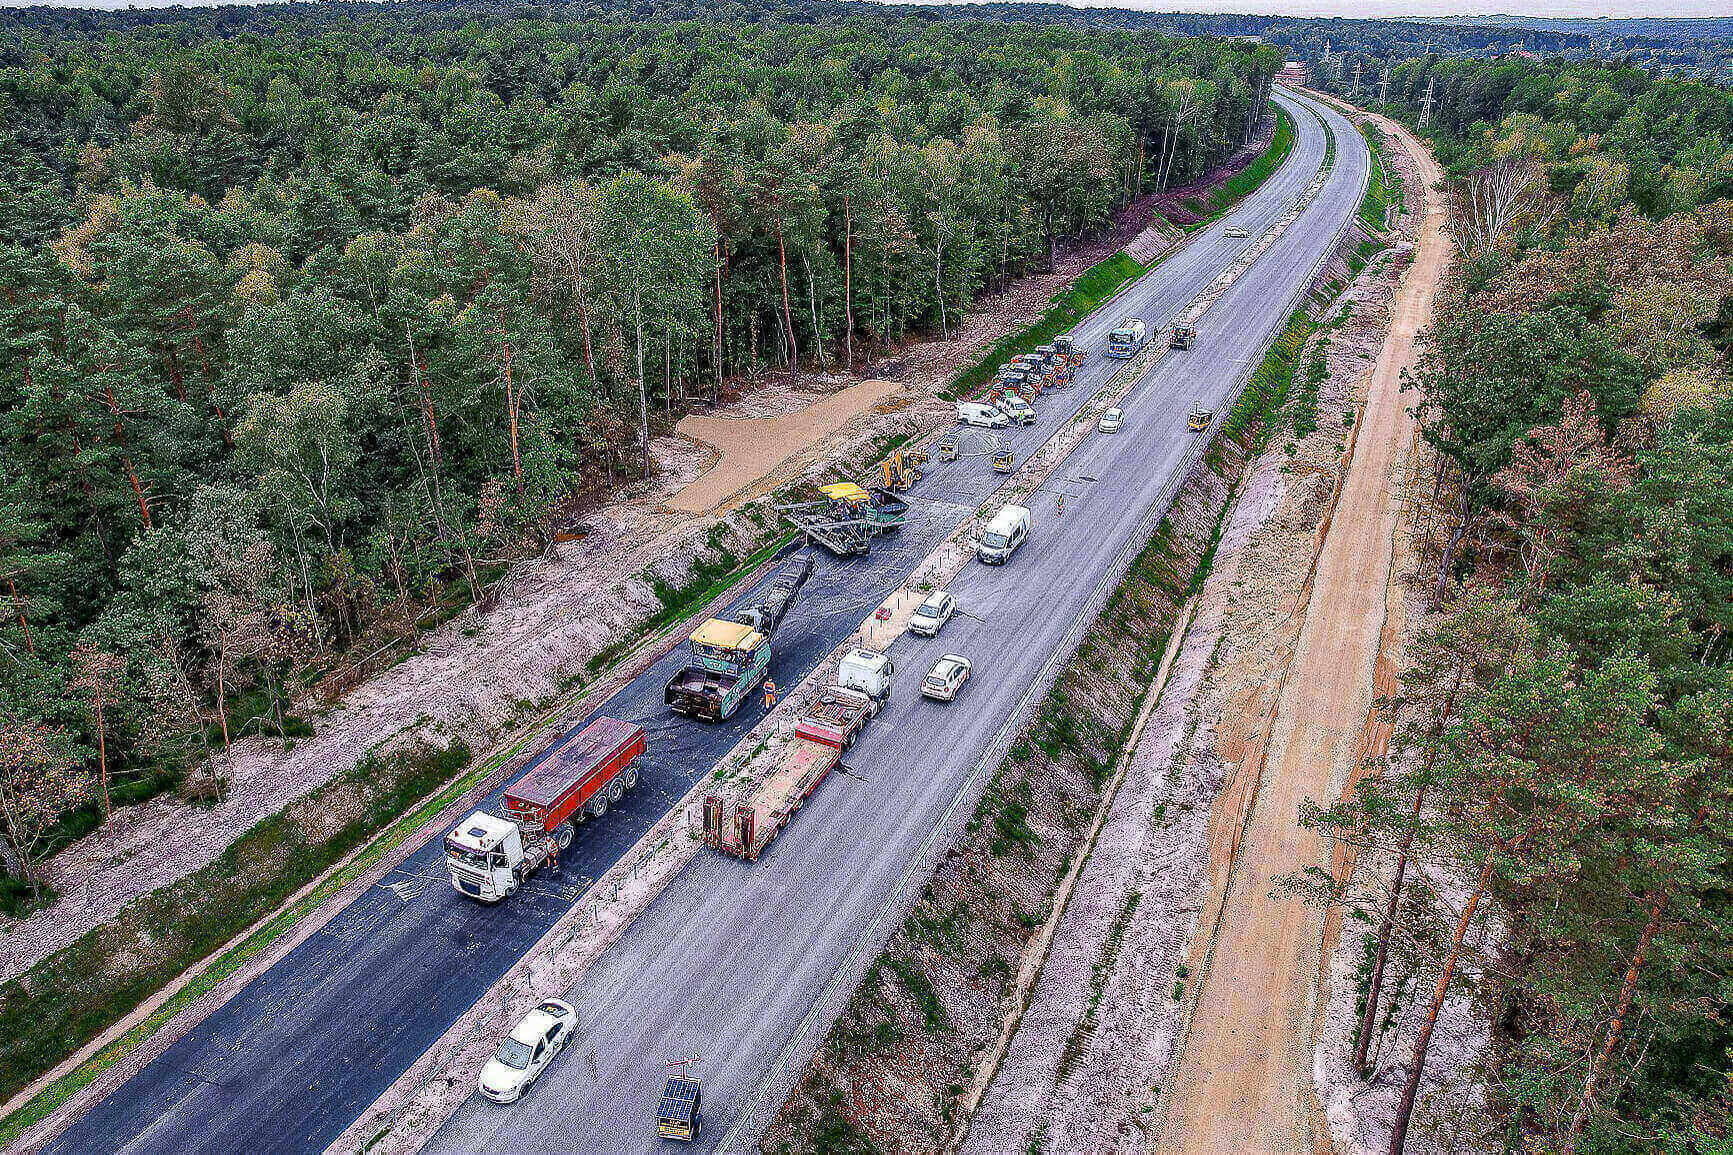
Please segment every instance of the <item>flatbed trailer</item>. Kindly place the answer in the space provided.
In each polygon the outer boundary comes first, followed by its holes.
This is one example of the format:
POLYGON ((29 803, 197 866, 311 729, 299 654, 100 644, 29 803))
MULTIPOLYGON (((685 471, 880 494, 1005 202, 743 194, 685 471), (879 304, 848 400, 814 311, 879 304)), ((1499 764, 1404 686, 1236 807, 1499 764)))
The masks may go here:
POLYGON ((864 724, 878 712, 879 704, 865 694, 833 685, 822 692, 796 724, 789 741, 765 755, 773 760, 749 798, 730 798, 719 792, 706 793, 702 803, 703 839, 710 848, 754 862, 831 770, 839 764, 843 751, 852 746, 864 724))

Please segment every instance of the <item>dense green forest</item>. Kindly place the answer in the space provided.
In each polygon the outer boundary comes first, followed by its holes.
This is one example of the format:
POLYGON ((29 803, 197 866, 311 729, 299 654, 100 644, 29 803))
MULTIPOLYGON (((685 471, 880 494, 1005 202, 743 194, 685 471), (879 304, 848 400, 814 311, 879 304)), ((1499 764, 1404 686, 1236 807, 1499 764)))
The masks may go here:
MULTIPOLYGON (((322 664, 378 623, 410 616, 442 591, 474 600, 499 562, 535 545, 574 498, 648 469, 651 432, 736 378, 784 366, 820 371, 855 365, 915 335, 949 336, 979 294, 1050 260, 1056 241, 1102 229, 1134 197, 1215 166, 1255 132, 1280 53, 1259 44, 758 2, 649 8, 338 4, 94 14, 39 9, 0 15, 0 710, 0 764, 9 864, 14 873, 117 803, 163 788, 246 731, 295 735, 295 693, 322 664)), ((204 797, 222 789, 218 773, 190 783, 204 797)))
MULTIPOLYGON (((1498 1038, 1488 1089, 1512 1150, 1724 1152, 1733 1140, 1733 904, 1733 669, 1733 199, 1733 91, 1627 68, 1553 62, 1421 60, 1397 67, 1390 111, 1413 124, 1432 86, 1431 135, 1450 176, 1457 264, 1442 299, 1419 385, 1423 428, 1438 465, 1416 500, 1434 510, 1429 579, 1444 611, 1403 684, 1402 729, 1386 769, 1355 806, 1329 816, 1345 830, 1402 856, 1450 864, 1451 884, 1418 901, 1439 876, 1409 872, 1404 902, 1387 912, 1380 946, 1400 957, 1407 934, 1439 945, 1406 964, 1427 1033, 1438 1012, 1437 967, 1479 980, 1498 1038), (1490 913, 1489 933, 1463 933, 1490 913)), ((1371 985, 1362 1041, 1402 982, 1371 985)), ((1406 1063, 1412 1093, 1431 1036, 1424 1032, 1406 1063)))

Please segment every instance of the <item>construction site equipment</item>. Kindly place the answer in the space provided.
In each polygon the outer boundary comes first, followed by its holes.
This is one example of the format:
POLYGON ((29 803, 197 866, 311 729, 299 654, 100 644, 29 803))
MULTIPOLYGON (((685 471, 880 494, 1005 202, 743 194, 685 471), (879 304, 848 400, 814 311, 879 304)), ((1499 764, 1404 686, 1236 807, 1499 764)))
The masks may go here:
POLYGON ((637 782, 636 762, 645 750, 645 731, 635 724, 602 716, 559 745, 504 792, 504 817, 476 810, 445 837, 444 848, 452 884, 458 892, 491 904, 516 892, 525 879, 572 844, 576 826, 589 818, 599 818, 637 782))
POLYGON ((1202 431, 1208 428, 1213 419, 1213 410, 1193 410, 1190 415, 1188 421, 1189 429, 1193 431, 1202 431))
POLYGON ((719 792, 706 793, 702 803, 702 833, 706 846, 754 862, 833 767, 839 764, 843 750, 852 746, 865 723, 877 712, 878 703, 866 694, 832 685, 819 693, 805 714, 797 721, 790 739, 763 753, 769 764, 748 769, 758 785, 747 799, 731 798, 719 792))
POLYGON ((692 663, 678 671, 665 687, 665 702, 672 711, 696 718, 720 721, 731 717, 767 675, 771 656, 771 639, 812 571, 814 561, 809 553, 783 566, 761 600, 741 612, 736 619, 709 619, 688 636, 692 663))
POLYGON ((1106 354, 1109 358, 1128 359, 1137 355, 1148 341, 1148 325, 1139 318, 1127 317, 1109 333, 1106 354))
POLYGON ((1014 470, 1014 456, 1009 450, 996 453, 993 459, 993 467, 996 472, 1009 473, 1014 470))
POLYGON ((1081 361, 1083 352, 1076 342, 1073 336, 1069 334, 1062 334, 1055 338, 1054 345, 1062 361, 1073 366, 1081 361))
POLYGON ((657 1132, 660 1137, 689 1142, 697 1138, 701 1128, 701 1081, 689 1074, 690 1059, 683 1059, 665 1064, 669 1072, 657 1109, 657 1132))
POLYGON ((923 475, 921 467, 927 463, 927 453, 897 449, 879 465, 883 488, 890 491, 904 491, 912 487, 923 475))
POLYGON ((959 453, 959 446, 958 439, 953 436, 947 436, 939 441, 937 445, 937 453, 941 462, 953 462, 957 460, 959 453))
POLYGON ((844 482, 819 487, 823 500, 778 506, 783 517, 806 537, 808 543, 818 543, 839 556, 864 555, 869 551, 872 537, 893 531, 905 523, 909 504, 883 487, 869 491, 856 484, 844 482))
POLYGON ((1196 327, 1188 325, 1176 325, 1173 329, 1169 343, 1170 349, 1181 350, 1190 350, 1196 338, 1196 327))

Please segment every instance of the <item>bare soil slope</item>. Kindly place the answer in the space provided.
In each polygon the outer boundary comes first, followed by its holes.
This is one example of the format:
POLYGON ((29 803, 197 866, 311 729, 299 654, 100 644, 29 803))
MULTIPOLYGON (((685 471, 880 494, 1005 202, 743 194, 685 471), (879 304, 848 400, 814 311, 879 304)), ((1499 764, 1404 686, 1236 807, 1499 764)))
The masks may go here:
POLYGON ((1271 895, 1278 878, 1311 865, 1328 865, 1324 845, 1295 821, 1301 801, 1339 796, 1359 763, 1386 614, 1397 516, 1395 477, 1413 437, 1413 420, 1400 387, 1449 255, 1440 202, 1430 186, 1438 171, 1410 139, 1427 186, 1428 208, 1413 261, 1396 295, 1392 326, 1374 367, 1351 464, 1326 532, 1292 660, 1274 676, 1279 689, 1271 718, 1223 719, 1224 733, 1232 727, 1252 737, 1212 816, 1211 887, 1192 951, 1196 990, 1165 1110, 1158 1149, 1175 1151, 1309 1152, 1322 1140, 1312 1088, 1313 1027, 1324 916, 1293 897, 1271 895))

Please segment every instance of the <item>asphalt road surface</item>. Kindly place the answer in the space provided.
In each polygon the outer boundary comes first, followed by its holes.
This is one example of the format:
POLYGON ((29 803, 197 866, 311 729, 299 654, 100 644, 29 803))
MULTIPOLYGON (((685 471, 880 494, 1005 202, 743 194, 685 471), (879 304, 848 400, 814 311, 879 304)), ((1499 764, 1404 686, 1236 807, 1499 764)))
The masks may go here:
MULTIPOLYGON (((865 732, 849 759, 852 775, 832 775, 757 865, 701 854, 599 960, 575 995, 583 1036, 518 1104, 502 1108, 472 1098, 428 1150, 623 1152, 656 1147, 652 1117, 666 1058, 700 1054, 706 1122, 699 1148, 713 1149, 749 1101, 776 1106, 831 1019, 809 1014, 828 980, 871 959, 861 942, 919 846, 964 785, 970 770, 1085 606, 1092 588, 1171 477, 1190 442, 1185 415, 1194 407, 1216 407, 1285 321, 1291 295, 1358 204, 1369 160, 1360 134, 1334 113, 1278 92, 1300 127, 1292 156, 1252 197, 1075 330, 1089 354, 1075 388, 1042 397, 1037 425, 1002 433, 1019 460, 1071 417, 1123 364, 1100 357, 1107 330, 1129 313, 1159 331, 1287 210, 1315 176, 1326 150, 1321 115, 1338 140, 1332 177, 1308 209, 1199 322, 1195 350, 1162 358, 1126 400, 1123 432, 1089 437, 1034 501, 1034 536, 1005 568, 968 567, 951 586, 964 610, 935 641, 903 637, 892 650, 902 676, 891 705, 865 732), (916 680, 942 651, 970 656, 975 676, 953 705, 920 700, 916 680), (1245 228, 1248 239, 1224 238, 1227 225, 1245 228), (1052 503, 1059 488, 1068 494, 1062 517, 1052 503)), ((584 827, 558 874, 537 876, 516 897, 489 908, 461 898, 448 886, 437 836, 85 1115, 49 1148, 66 1152, 315 1152, 331 1142, 740 739, 762 714, 756 699, 726 724, 704 724, 666 715, 661 688, 685 658, 681 647, 561 733, 572 734, 598 713, 634 720, 650 734, 637 789, 603 820, 584 827)), ((936 467, 913 492, 909 523, 860 559, 824 555, 774 642, 773 677, 794 686, 1003 481, 980 456, 936 467)))

